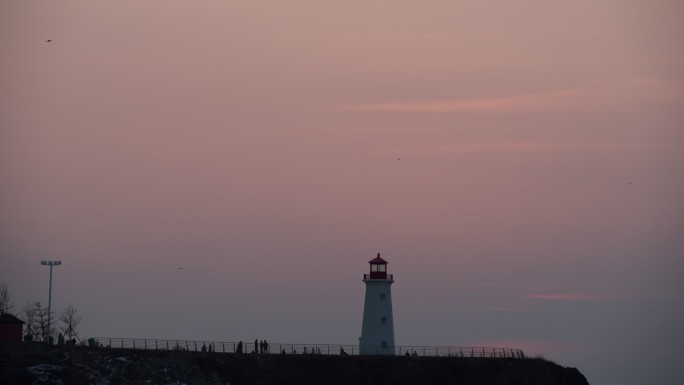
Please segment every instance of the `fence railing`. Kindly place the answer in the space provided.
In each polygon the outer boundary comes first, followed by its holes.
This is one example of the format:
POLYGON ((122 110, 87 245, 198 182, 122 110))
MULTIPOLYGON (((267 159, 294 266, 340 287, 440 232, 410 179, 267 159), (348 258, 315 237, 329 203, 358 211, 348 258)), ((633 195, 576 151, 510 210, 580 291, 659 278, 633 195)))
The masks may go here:
MULTIPOLYGON (((341 355, 360 355, 360 345, 342 344, 313 344, 269 343, 263 347, 257 342, 231 342, 188 340, 147 339, 133 338, 95 337, 89 340, 89 345, 93 347, 156 350, 227 353, 290 354, 341 355)), ((499 358, 526 358, 522 350, 513 348, 485 347, 424 346, 403 346, 396 345, 393 353, 379 346, 363 346, 364 353, 373 352, 378 355, 449 357, 499 358)))
MULTIPOLYGON (((366 280, 373 279, 372 276, 372 274, 363 274, 363 279, 366 280)), ((386 279, 389 280, 393 280, 393 274, 386 274, 386 279)))

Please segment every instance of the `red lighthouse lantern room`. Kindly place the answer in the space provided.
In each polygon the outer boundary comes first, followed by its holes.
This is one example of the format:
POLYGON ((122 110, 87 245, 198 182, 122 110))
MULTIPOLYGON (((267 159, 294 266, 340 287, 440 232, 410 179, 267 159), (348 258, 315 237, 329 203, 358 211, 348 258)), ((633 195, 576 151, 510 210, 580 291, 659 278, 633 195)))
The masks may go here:
POLYGON ((378 253, 376 258, 375 258, 369 262, 370 266, 370 272, 369 279, 387 279, 387 261, 386 261, 380 257, 380 253, 378 253))

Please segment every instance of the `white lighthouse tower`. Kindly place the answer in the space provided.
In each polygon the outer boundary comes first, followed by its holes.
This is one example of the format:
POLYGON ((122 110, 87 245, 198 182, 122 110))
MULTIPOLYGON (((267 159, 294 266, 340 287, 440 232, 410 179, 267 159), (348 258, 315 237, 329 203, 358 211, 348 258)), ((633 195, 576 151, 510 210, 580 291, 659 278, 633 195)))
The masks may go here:
POLYGON ((360 341, 360 355, 395 355, 393 318, 391 288, 393 282, 393 276, 387 273, 387 262, 380 257, 380 252, 377 257, 370 261, 370 274, 364 274, 363 281, 366 285, 362 330, 360 341))

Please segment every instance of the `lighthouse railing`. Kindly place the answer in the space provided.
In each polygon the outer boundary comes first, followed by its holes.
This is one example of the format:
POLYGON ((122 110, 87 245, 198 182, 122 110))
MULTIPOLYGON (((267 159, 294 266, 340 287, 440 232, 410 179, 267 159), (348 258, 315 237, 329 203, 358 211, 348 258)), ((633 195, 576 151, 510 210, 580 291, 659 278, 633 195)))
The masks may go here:
POLYGON ((393 274, 386 274, 386 278, 375 278, 371 277, 371 274, 363 274, 363 278, 364 280, 377 279, 393 280, 393 274))

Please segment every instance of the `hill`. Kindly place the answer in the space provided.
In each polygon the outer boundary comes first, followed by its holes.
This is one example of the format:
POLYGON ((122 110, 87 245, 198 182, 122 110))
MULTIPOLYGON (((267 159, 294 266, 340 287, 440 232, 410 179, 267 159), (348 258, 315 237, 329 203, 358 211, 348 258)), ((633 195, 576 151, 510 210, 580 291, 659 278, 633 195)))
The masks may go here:
POLYGON ((74 347, 51 347, 34 344, 0 344, 0 384, 65 384, 82 385, 153 384, 233 385, 264 384, 303 385, 308 384, 354 385, 375 384, 532 385, 588 385, 587 379, 576 369, 563 367, 542 359, 430 357, 415 357, 296 355, 235 355, 231 354, 74 347))

